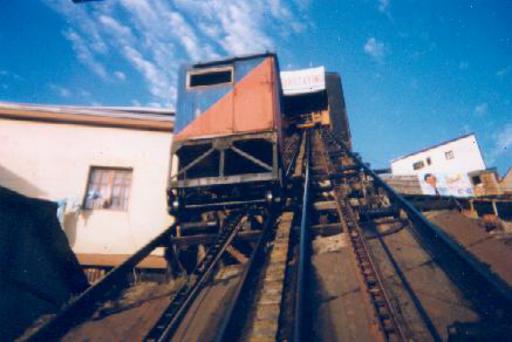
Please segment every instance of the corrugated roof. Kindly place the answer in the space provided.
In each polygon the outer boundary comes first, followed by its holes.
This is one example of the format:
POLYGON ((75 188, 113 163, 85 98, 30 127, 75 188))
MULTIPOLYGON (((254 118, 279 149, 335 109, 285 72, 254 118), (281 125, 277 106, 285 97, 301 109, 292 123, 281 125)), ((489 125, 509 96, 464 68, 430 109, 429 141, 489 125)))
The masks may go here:
POLYGON ((137 107, 121 106, 117 107, 101 106, 80 106, 58 105, 36 104, 5 102, 0 102, 0 108, 5 109, 13 109, 59 113, 88 115, 127 118, 148 119, 162 121, 172 121, 175 114, 174 110, 162 108, 146 107, 137 107))
POLYGON ((475 134, 473 133, 469 133, 443 142, 424 148, 418 151, 412 152, 401 156, 391 160, 392 163, 402 159, 404 159, 417 154, 422 153, 427 151, 456 141, 459 140, 466 138, 470 136, 475 136, 475 134))
POLYGON ((0 102, 0 117, 10 118, 16 120, 23 120, 62 123, 125 128, 148 130, 167 131, 171 131, 174 126, 174 111, 170 109, 147 107, 106 107, 84 106, 48 105, 4 102, 0 102))
POLYGON ((276 57, 276 54, 272 52, 265 52, 261 53, 249 54, 245 55, 233 56, 211 61, 200 61, 191 65, 194 67, 205 67, 223 64, 234 63, 232 62, 243 60, 256 58, 263 57, 267 57, 271 56, 276 57))

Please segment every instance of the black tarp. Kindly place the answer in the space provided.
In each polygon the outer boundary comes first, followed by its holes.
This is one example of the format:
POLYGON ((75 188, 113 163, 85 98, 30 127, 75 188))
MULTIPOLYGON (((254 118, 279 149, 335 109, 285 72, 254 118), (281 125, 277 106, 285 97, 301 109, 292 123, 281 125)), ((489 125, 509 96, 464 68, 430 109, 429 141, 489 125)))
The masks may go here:
POLYGON ((25 197, 0 186, 0 340, 10 340, 19 335, 38 318, 45 314, 56 313, 72 296, 81 292, 88 286, 87 280, 72 250, 56 216, 57 204, 53 202, 25 197))

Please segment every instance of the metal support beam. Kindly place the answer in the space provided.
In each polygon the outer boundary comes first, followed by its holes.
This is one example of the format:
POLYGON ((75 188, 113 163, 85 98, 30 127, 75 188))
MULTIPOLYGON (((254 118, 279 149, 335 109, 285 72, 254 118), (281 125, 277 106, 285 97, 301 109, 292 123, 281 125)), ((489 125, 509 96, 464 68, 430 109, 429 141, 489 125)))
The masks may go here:
POLYGON ((232 150, 243 157, 249 160, 255 164, 269 171, 273 171, 273 169, 271 165, 268 165, 268 164, 249 154, 239 149, 234 146, 231 146, 230 149, 232 150))

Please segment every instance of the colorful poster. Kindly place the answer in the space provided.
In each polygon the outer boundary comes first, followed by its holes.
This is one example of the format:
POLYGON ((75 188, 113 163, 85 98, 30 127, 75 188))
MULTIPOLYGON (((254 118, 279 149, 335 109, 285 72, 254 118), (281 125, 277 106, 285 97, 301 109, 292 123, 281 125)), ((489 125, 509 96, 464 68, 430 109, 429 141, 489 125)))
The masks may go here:
POLYGON ((463 197, 469 197, 473 196, 473 190, 472 185, 467 175, 463 173, 446 174, 438 173, 426 173, 418 176, 423 194, 432 195, 463 197))

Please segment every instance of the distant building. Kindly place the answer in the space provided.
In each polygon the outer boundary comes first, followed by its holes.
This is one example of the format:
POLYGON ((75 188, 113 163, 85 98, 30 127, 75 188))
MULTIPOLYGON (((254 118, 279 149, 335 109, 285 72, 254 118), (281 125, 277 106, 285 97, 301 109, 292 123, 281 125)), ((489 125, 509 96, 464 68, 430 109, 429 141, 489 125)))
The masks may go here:
MULTIPOLYGON (((173 124, 173 113, 168 110, 145 108, 76 107, 68 106, 40 106, 6 103, 0 103, 0 185, 28 196, 57 202, 60 206, 59 215, 70 244, 82 264, 112 266, 118 264, 167 227, 172 221, 166 210, 166 191, 173 124)), ((164 261, 155 257, 146 261, 146 267, 162 267, 164 261)))
POLYGON ((416 175, 420 188, 418 192, 425 194, 432 194, 447 195, 465 197, 474 195, 474 185, 481 183, 478 172, 486 170, 486 166, 484 161, 475 134, 469 134, 408 154, 391 161, 391 169, 392 177, 416 175))
POLYGON ((500 187, 504 194, 507 195, 512 195, 512 166, 507 172, 500 182, 500 187))
POLYGON ((470 180, 473 185, 473 191, 475 196, 489 196, 500 195, 504 194, 498 173, 496 168, 490 168, 490 169, 474 171, 469 173, 468 174, 470 180))

